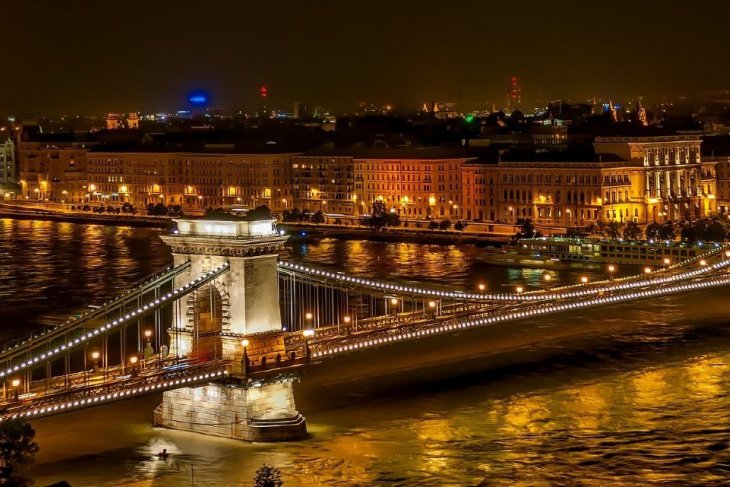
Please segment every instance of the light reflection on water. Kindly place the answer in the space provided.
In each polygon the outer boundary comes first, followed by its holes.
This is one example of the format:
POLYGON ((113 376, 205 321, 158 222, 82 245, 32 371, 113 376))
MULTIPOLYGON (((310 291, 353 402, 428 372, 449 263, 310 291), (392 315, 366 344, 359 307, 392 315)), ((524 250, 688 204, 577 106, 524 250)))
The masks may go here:
MULTIPOLYGON (((307 402, 305 413, 313 438, 297 443, 254 445, 150 428, 149 421, 159 397, 150 397, 48 419, 37 424, 42 451, 34 471, 39 486, 66 478, 74 487, 128 484, 165 486, 194 485, 249 485, 255 469, 265 462, 280 467, 287 485, 628 485, 665 484, 724 485, 730 473, 730 327, 727 323, 726 290, 705 294, 700 303, 672 297, 653 304, 644 301, 623 329, 603 338, 596 332, 582 339, 551 345, 539 355, 524 354, 522 364, 473 376, 364 397, 355 390, 342 390, 347 406, 332 408, 329 397, 307 402), (671 317, 688 308, 697 316, 696 322, 669 323, 671 317), (154 456, 164 447, 172 454, 166 462, 154 456)), ((67 313, 101 295, 113 295, 121 283, 129 283, 170 262, 170 254, 152 230, 0 220, 0 302, 4 335, 10 336, 31 325, 35 317, 53 308, 67 313)), ((381 278, 424 280, 473 289, 482 281, 492 290, 515 285, 542 285, 543 270, 494 267, 478 262, 482 249, 329 240, 287 247, 282 256, 381 278)), ((600 329, 600 323, 624 323, 625 313, 602 309, 579 316, 588 329, 600 329)), ((576 282, 581 274, 599 279, 602 269, 550 270, 554 284, 576 282)), ((550 332, 536 325, 537 336, 550 332)))

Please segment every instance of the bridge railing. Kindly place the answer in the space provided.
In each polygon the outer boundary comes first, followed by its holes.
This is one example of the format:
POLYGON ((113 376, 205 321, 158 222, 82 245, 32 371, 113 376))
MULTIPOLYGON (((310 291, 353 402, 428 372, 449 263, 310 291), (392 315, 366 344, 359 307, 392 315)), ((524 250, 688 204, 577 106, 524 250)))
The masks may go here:
POLYGON ((725 270, 725 266, 721 266, 716 274, 693 276, 681 282, 669 282, 665 280, 658 280, 653 287, 642 289, 629 289, 613 292, 597 292, 590 296, 547 302, 535 302, 509 308, 496 308, 476 312, 470 315, 458 317, 448 316, 440 316, 432 320, 413 323, 401 323, 348 336, 331 339, 324 337, 320 340, 314 340, 309 343, 313 358, 319 359, 335 355, 401 341, 476 327, 485 326, 576 309, 630 301, 730 285, 730 275, 725 270))
MULTIPOLYGON (((279 262, 280 272, 298 274, 312 280, 318 280, 329 283, 337 283, 342 286, 368 288, 378 292, 406 295, 417 297, 451 300, 491 302, 514 302, 537 301, 555 298, 554 293, 571 291, 579 293, 590 294, 589 288, 600 286, 607 289, 617 288, 640 287, 655 275, 671 274, 678 270, 690 268, 707 259, 718 257, 727 261, 730 257, 727 253, 730 245, 726 245, 709 249, 705 252, 691 259, 654 271, 652 277, 642 274, 594 282, 587 285, 581 284, 517 293, 476 293, 459 290, 446 290, 412 284, 402 284, 364 277, 352 276, 345 273, 312 266, 296 262, 284 261, 279 262)), ((697 271, 705 272, 710 269, 697 271)))
POLYGON ((105 316, 139 296, 145 294, 159 285, 171 279, 190 268, 191 264, 189 261, 176 267, 169 266, 137 282, 133 288, 105 303, 100 307, 68 320, 62 324, 53 328, 34 335, 21 341, 16 341, 4 346, 0 354, 0 363, 17 357, 26 354, 40 343, 45 343, 56 339, 97 319, 105 316))
POLYGON ((145 315, 158 309, 176 300, 201 287, 229 270, 229 263, 226 262, 178 288, 131 311, 127 312, 124 316, 107 322, 91 330, 75 327, 71 330, 65 330, 62 334, 29 343, 22 354, 14 354, 11 359, 3 360, 5 368, 0 371, 0 379, 9 375, 26 370, 83 346, 98 337, 132 324, 145 315), (15 362, 10 361, 14 358, 15 362))
POLYGON ((119 378, 117 380, 97 385, 73 388, 51 394, 30 398, 24 398, 12 403, 6 403, 0 413, 2 419, 21 417, 31 418, 52 415, 101 404, 176 388, 192 386, 214 380, 222 380, 228 376, 228 361, 219 360, 202 363, 190 363, 185 366, 174 369, 164 368, 151 373, 119 378))

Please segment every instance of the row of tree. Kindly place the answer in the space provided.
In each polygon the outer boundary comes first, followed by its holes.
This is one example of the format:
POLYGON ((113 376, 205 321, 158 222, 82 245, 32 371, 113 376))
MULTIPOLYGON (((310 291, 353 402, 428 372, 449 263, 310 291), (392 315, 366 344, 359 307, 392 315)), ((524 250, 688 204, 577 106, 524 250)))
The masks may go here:
POLYGON ((727 239, 729 234, 727 224, 724 220, 714 217, 676 222, 670 221, 649 223, 645 230, 636 222, 621 223, 616 221, 600 222, 590 230, 605 236, 610 239, 640 240, 644 238, 651 240, 666 240, 675 241, 678 237, 682 242, 693 243, 700 241, 721 242, 727 239))
POLYGON ((102 205, 98 206, 82 205, 74 206, 73 204, 70 208, 73 211, 77 211, 92 212, 102 214, 106 213, 109 214, 136 214, 137 212, 136 208, 128 202, 119 207, 113 207, 110 205, 106 206, 102 205))
POLYGON ((300 211, 297 207, 292 210, 284 210, 282 217, 283 222, 324 223, 326 219, 323 212, 321 210, 313 213, 305 209, 300 211))
POLYGON ((687 220, 678 222, 670 221, 650 223, 644 230, 637 222, 628 222, 624 223, 615 221, 597 223, 584 228, 574 228, 568 229, 568 236, 585 236, 593 233, 597 233, 609 239, 616 240, 622 238, 626 240, 666 240, 675 241, 678 237, 682 242, 693 243, 700 241, 719 242, 726 240, 730 235, 727 222, 719 218, 711 217, 691 221, 687 220))
POLYGON ((179 217, 184 215, 183 208, 179 205, 166 205, 162 203, 152 204, 154 203, 149 203, 146 207, 146 211, 148 216, 162 216, 179 217))
MULTIPOLYGON (((376 229, 382 229, 388 227, 407 227, 409 222, 403 222, 398 214, 388 210, 385 204, 381 202, 375 202, 370 215, 361 217, 359 221, 361 225, 376 229)), ((316 224, 325 223, 326 219, 322 211, 310 212, 306 209, 302 210, 295 208, 291 210, 285 210, 282 214, 282 222, 305 223, 314 223, 316 224)), ((453 228, 458 231, 462 231, 466 229, 468 225, 466 221, 458 221, 454 224, 448 219, 437 221, 432 219, 429 223, 419 222, 414 223, 416 228, 427 228, 431 230, 448 230, 453 228)), ((336 219, 334 223, 340 223, 340 219, 336 219)))

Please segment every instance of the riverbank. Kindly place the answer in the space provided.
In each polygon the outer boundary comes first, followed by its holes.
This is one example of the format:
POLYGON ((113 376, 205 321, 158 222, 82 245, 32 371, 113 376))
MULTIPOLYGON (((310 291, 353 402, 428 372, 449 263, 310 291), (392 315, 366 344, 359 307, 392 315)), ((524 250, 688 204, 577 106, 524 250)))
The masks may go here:
POLYGON ((378 230, 365 227, 329 224, 287 223, 281 223, 276 226, 290 235, 290 241, 306 241, 311 239, 330 238, 345 240, 366 240, 380 242, 395 242, 446 245, 453 245, 470 244, 484 246, 500 246, 507 243, 512 239, 512 235, 493 233, 484 233, 432 230, 420 228, 389 228, 378 230))
POLYGON ((21 220, 39 220, 88 224, 124 226, 147 228, 170 228, 175 224, 171 219, 142 216, 122 215, 113 215, 60 211, 38 207, 27 207, 0 203, 0 218, 9 218, 21 220))

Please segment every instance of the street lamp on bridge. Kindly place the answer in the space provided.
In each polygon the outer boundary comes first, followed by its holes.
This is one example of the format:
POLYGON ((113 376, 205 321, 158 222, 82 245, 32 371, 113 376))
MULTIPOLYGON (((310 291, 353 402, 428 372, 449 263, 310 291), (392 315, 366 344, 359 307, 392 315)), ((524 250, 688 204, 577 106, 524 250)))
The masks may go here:
POLYGON ((303 330, 302 334, 304 338, 305 342, 305 357, 308 362, 310 357, 309 339, 315 335, 315 330, 310 328, 303 330))
MULTIPOLYGON (((345 323, 346 328, 349 328, 349 325, 351 321, 351 317, 349 315, 345 315, 343 318, 343 322, 345 323)), ((338 336, 340 332, 339 327, 339 322, 338 325, 338 336)))
POLYGON ((19 387, 22 381, 18 378, 16 378, 12 380, 11 384, 14 390, 14 400, 17 401, 19 400, 19 387))
POLYGON ((144 357, 145 361, 151 358, 154 354, 154 350, 151 343, 152 331, 150 330, 145 330, 144 333, 145 339, 146 337, 146 342, 144 350, 144 357))
POLYGON ((91 357, 93 361, 93 367, 94 373, 98 373, 98 361, 100 357, 100 352, 98 351, 94 351, 91 353, 91 357))
POLYGON ((136 375, 136 363, 137 365, 139 358, 135 355, 134 355, 129 358, 129 362, 131 367, 131 375, 136 375))

